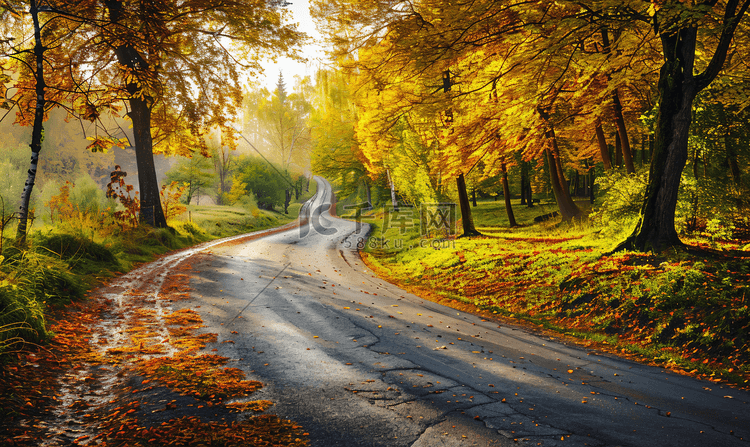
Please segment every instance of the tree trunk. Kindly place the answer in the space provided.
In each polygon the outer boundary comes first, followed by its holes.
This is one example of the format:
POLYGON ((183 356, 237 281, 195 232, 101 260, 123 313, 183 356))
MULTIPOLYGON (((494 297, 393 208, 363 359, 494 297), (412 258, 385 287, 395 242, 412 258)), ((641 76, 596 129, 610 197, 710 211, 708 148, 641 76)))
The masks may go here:
POLYGON ((594 205, 595 199, 595 195, 594 190, 596 173, 595 166, 592 159, 591 163, 586 162, 586 166, 589 171, 588 179, 589 187, 588 194, 589 192, 590 203, 594 205))
POLYGON ((615 133, 615 166, 618 168, 622 167, 623 164, 622 149, 621 141, 619 133, 615 133))
POLYGON ((511 203, 510 192, 507 170, 505 162, 501 163, 502 173, 502 178, 504 199, 506 211, 508 218, 509 222, 509 226, 512 228, 518 226, 515 219, 511 203))
POLYGON ((473 221, 470 204, 463 173, 461 173, 457 178, 457 186, 459 198, 459 206, 461 211, 462 219, 463 234, 461 237, 481 236, 482 234, 476 230, 473 221))
POLYGON ((681 176, 688 158, 688 140, 692 114, 692 103, 698 91, 692 72, 697 30, 693 28, 685 28, 674 34, 661 35, 665 55, 672 54, 662 66, 658 86, 660 98, 660 105, 656 121, 655 138, 648 184, 639 221, 632 235, 619 247, 658 252, 667 247, 682 245, 675 228, 675 213, 681 176), (678 41, 680 50, 676 55, 674 49, 678 48, 678 41))
MULTIPOLYGON (((140 222, 159 228, 166 228, 167 224, 161 204, 160 193, 153 156, 153 142, 151 132, 151 110, 153 98, 143 91, 137 81, 131 81, 125 86, 129 95, 128 101, 131 107, 129 115, 133 124, 134 139, 139 183, 141 207, 140 214, 140 222)), ((130 73, 128 77, 140 75, 154 77, 155 73, 149 70, 148 64, 134 46, 127 44, 122 44, 115 49, 115 54, 120 64, 130 73)), ((105 4, 109 12, 110 21, 116 25, 122 19, 123 5, 121 1, 115 0, 105 0, 105 4)))
POLYGON ((531 184, 530 162, 522 162, 526 169, 526 182, 525 184, 527 200, 527 207, 530 208, 534 207, 533 200, 533 192, 531 184))
MULTIPOLYGON (((737 140, 733 137, 733 133, 731 129, 726 129, 723 136, 723 140, 725 151, 727 164, 735 186, 741 186, 741 173, 738 161, 737 140)), ((719 106, 717 111, 719 120, 727 126, 728 120, 723 107, 719 106)))
POLYGON ((622 107, 617 89, 615 89, 612 94, 613 100, 613 106, 615 121, 620 141, 621 151, 627 173, 631 174, 635 173, 633 158, 623 114, 622 107))
POLYGON ((476 188, 472 188, 472 199, 471 197, 472 202, 472 206, 475 207, 477 206, 476 193, 476 188))
POLYGON ((160 194, 153 156, 153 143, 151 133, 151 110, 147 100, 136 97, 130 97, 129 102, 131 107, 130 116, 133 126, 136 160, 140 193, 141 208, 140 213, 140 222, 159 228, 166 228, 167 224, 160 201, 160 194))
POLYGON ((521 205, 527 205, 526 184, 526 178, 528 175, 527 169, 525 165, 525 162, 521 161, 520 189, 521 191, 521 202, 520 200, 521 205))
POLYGON ((734 140, 728 132, 724 137, 724 140, 727 157, 727 161, 730 168, 730 172, 735 185, 739 186, 741 183, 741 172, 738 161, 738 156, 737 151, 736 144, 734 140))
POLYGON ((372 206, 371 189, 369 182, 367 181, 367 177, 364 177, 363 180, 364 185, 366 194, 366 198, 368 205, 368 206, 371 210, 372 206))
MULTIPOLYGON (((612 93, 614 119, 617 129, 617 134, 621 143, 619 147, 622 152, 618 151, 617 166, 620 167, 623 161, 619 158, 620 153, 624 159, 627 173, 631 174, 635 172, 633 160, 623 114, 622 107, 617 87, 612 93)), ((605 27, 601 29, 603 48, 602 53, 609 54, 611 50, 608 29, 605 27)), ((608 81, 611 80, 611 76, 607 75, 608 81)))
POLYGON ((557 204, 563 221, 568 221, 580 214, 580 210, 572 199, 569 192, 569 188, 563 172, 556 136, 552 125, 548 122, 550 127, 546 134, 550 143, 546 150, 550 174, 550 179, 557 204))
POLYGON ((598 117, 595 123, 595 130, 600 154, 606 171, 612 169, 612 164, 609 152, 609 149, 607 145, 605 135, 602 128, 601 121, 598 117))
POLYGON ((19 211, 19 221, 17 229, 17 242, 20 246, 24 246, 26 242, 31 194, 34 186, 43 136, 44 109, 46 104, 45 95, 46 84, 44 77, 44 53, 45 49, 41 37, 41 27, 39 23, 37 1, 32 0, 30 10, 33 22, 35 43, 34 50, 36 69, 34 74, 36 99, 34 119, 30 146, 32 155, 25 185, 22 193, 19 211))

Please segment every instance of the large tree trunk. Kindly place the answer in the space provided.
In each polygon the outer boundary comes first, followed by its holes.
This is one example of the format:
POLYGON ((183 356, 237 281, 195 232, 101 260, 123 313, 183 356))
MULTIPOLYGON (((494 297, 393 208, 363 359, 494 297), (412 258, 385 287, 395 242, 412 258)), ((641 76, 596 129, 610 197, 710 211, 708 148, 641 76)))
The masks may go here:
POLYGON ((502 179, 504 199, 506 211, 508 218, 509 222, 509 226, 512 228, 518 226, 515 219, 511 203, 510 192, 507 170, 505 162, 501 163, 502 173, 502 179))
POLYGON ((681 176, 688 158, 688 140, 692 114, 692 104, 697 92, 695 79, 692 75, 693 61, 697 30, 693 28, 686 28, 673 35, 662 35, 662 41, 665 54, 674 54, 672 49, 678 47, 678 41, 682 51, 662 66, 658 86, 660 97, 660 106, 656 120, 655 139, 648 184, 639 221, 634 232, 622 246, 643 251, 651 250, 657 252, 664 248, 682 245, 675 228, 675 213, 681 176))
POLYGON ((568 221, 580 214, 580 211, 572 200, 567 189, 567 187, 562 185, 558 170, 556 167, 557 160, 550 148, 547 148, 545 152, 547 157, 550 174, 550 180, 554 195, 563 221, 568 221))
POLYGON ((457 186, 459 198, 459 206, 461 211, 463 232, 462 237, 481 236, 481 233, 477 231, 474 224, 468 195, 463 172, 457 178, 457 186))
POLYGON ((600 154, 606 171, 612 169, 612 164, 609 152, 609 149, 607 145, 600 118, 597 118, 595 124, 595 131, 600 154))
POLYGON ((33 22, 35 43, 34 50, 36 68, 34 73, 36 98, 35 111, 30 147, 32 155, 25 185, 22 193, 19 211, 19 223, 17 229, 17 243, 21 246, 25 245, 26 241, 31 194, 34 186, 43 136, 43 129, 44 109, 46 104, 45 95, 46 84, 44 78, 44 54, 45 48, 41 39, 41 28, 39 23, 37 1, 32 0, 30 10, 33 22))
MULTIPOLYGON (((139 182, 141 207, 140 216, 140 222, 159 228, 166 228, 167 225, 160 199, 160 190, 156 174, 153 156, 153 142, 151 132, 151 108, 153 104, 153 98, 143 91, 137 81, 131 81, 125 86, 129 96, 128 101, 131 107, 129 116, 133 124, 134 139, 139 182)), ((156 76, 149 69, 148 64, 134 46, 127 44, 122 44, 114 50, 119 63, 135 76, 156 76)), ((123 3, 118 0, 105 0, 111 22, 116 25, 123 17, 123 3)))
POLYGON ((136 160, 140 193, 141 208, 140 213, 140 222, 159 228, 166 228, 167 224, 160 201, 160 193, 153 156, 153 144, 151 132, 151 110, 147 100, 133 97, 128 100, 131 107, 130 116, 133 126, 136 160))

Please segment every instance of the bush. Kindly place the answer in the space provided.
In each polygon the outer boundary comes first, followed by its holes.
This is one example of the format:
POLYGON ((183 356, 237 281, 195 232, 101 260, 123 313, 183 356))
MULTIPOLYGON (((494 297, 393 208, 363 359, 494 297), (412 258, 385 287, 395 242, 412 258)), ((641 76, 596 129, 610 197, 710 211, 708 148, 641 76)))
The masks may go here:
POLYGON ((71 273, 67 264, 51 257, 27 252, 14 267, 12 275, 8 277, 26 292, 38 299, 42 298, 44 303, 53 305, 60 304, 66 304, 75 299, 83 297, 85 290, 82 283, 71 273))
POLYGON ((630 228, 630 224, 638 215, 642 206, 647 185, 648 171, 642 171, 630 176, 620 171, 610 171, 596 178, 596 185, 600 188, 600 192, 595 209, 590 215, 590 219, 595 222, 603 228, 602 232, 609 236, 613 236, 622 231, 630 228))
POLYGON ((185 222, 180 225, 182 232, 190 235, 196 237, 202 237, 206 234, 203 230, 191 222, 185 222))

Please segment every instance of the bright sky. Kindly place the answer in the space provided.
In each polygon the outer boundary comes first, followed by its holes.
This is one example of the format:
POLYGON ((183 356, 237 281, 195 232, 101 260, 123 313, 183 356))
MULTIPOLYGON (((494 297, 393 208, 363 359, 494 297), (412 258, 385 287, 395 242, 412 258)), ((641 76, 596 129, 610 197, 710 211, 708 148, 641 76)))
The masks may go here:
MULTIPOLYGON (((265 74, 258 80, 261 85, 267 87, 269 91, 273 91, 277 83, 280 70, 283 74, 285 83, 288 91, 291 91, 296 83, 294 76, 313 76, 316 70, 320 67, 321 63, 325 56, 321 46, 316 42, 312 42, 303 48, 302 53, 304 57, 308 59, 307 63, 298 63, 284 57, 279 57, 277 63, 268 62, 264 64, 265 74)), ((315 28, 315 25, 309 13, 309 5, 308 0, 291 0, 290 8, 293 14, 292 21, 298 23, 299 29, 311 36, 313 40, 320 40, 320 35, 315 28)))

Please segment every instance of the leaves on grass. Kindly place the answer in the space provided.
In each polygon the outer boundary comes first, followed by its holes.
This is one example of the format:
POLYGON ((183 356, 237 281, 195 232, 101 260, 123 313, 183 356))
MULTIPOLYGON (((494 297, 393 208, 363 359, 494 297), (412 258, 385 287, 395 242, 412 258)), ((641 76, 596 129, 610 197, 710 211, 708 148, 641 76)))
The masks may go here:
POLYGON ((424 297, 460 310, 478 311, 484 316, 509 317, 524 320, 536 326, 577 338, 585 345, 652 362, 664 367, 691 373, 713 381, 728 380, 742 386, 750 385, 750 259, 742 258, 709 261, 689 254, 664 254, 660 255, 629 253, 605 256, 582 240, 569 238, 514 238, 492 239, 456 240, 454 246, 439 250, 424 250, 420 247, 391 253, 375 250, 365 256, 367 265, 382 277, 398 283, 424 297), (465 263, 457 262, 459 252, 472 254, 465 263))

